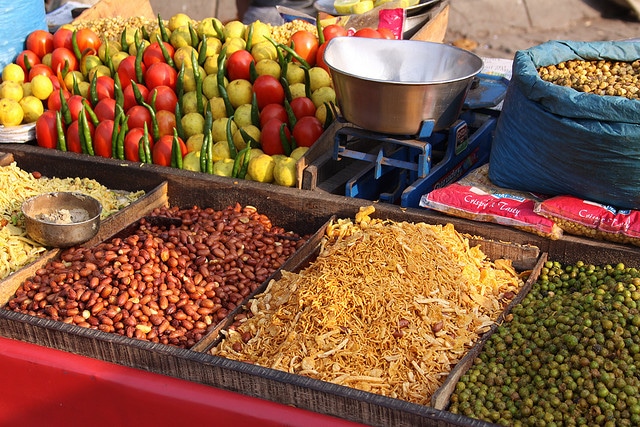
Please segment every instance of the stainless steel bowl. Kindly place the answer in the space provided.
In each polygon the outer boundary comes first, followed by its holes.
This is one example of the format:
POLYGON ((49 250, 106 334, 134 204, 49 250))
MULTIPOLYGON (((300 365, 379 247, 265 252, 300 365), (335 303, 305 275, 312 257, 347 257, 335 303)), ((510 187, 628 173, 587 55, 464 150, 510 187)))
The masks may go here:
POLYGON ((324 53, 324 59, 330 70, 340 111, 346 120, 365 129, 384 133, 400 135, 416 135, 421 128, 423 121, 434 121, 434 130, 445 129, 455 122, 459 115, 473 78, 482 70, 483 60, 471 52, 445 44, 423 41, 374 39, 358 37, 339 37, 331 40, 324 53))
POLYGON ((92 197, 81 193, 71 192, 53 192, 32 197, 21 204, 25 220, 26 232, 31 239, 45 246, 58 247, 67 247, 76 245, 86 242, 95 236, 99 230, 102 207, 99 201, 92 197))

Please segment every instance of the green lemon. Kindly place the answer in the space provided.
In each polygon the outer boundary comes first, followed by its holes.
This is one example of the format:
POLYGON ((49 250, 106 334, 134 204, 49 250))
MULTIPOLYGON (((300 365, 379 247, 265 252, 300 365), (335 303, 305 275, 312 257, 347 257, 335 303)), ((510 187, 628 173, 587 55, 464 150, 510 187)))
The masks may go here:
POLYGON ((200 151, 191 151, 186 154, 183 158, 183 169, 198 172, 200 172, 200 151))

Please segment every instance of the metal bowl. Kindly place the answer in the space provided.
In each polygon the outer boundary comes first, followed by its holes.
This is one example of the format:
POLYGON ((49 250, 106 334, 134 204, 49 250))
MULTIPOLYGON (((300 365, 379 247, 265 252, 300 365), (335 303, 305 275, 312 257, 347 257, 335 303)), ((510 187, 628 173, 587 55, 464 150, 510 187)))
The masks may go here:
POLYGON ((482 70, 483 60, 471 52, 445 44, 425 41, 376 39, 357 37, 337 37, 330 41, 324 53, 324 59, 330 71, 340 112, 346 120, 365 129, 389 134, 404 135, 416 135, 422 127, 422 121, 433 121, 433 130, 445 129, 455 122, 461 111, 467 93, 475 75, 482 70))
POLYGON ((22 210, 25 220, 26 232, 31 239, 45 246, 58 247, 67 247, 76 245, 86 242, 95 236, 99 230, 102 207, 99 201, 92 197, 85 194, 74 192, 52 192, 32 197, 22 203, 22 210))

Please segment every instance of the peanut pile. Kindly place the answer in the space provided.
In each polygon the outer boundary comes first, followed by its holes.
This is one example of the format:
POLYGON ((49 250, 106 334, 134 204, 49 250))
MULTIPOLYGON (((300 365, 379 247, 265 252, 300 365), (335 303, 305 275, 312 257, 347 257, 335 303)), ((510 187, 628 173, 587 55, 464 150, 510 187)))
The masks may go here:
POLYGON ((543 66, 538 69, 538 73, 543 80, 562 86, 569 87, 579 91, 601 95, 621 96, 631 99, 639 99, 640 83, 640 60, 629 62, 601 60, 568 60, 555 65, 543 66))
POLYGON ((22 284, 5 308, 14 311, 138 339, 186 348, 190 348, 206 334, 209 326, 219 323, 274 272, 304 243, 305 239, 272 224, 269 218, 257 212, 255 208, 236 205, 220 211, 195 207, 187 210, 164 208, 153 212, 157 216, 181 219, 181 225, 167 225, 160 222, 142 219, 137 230, 125 237, 116 237, 91 248, 77 247, 66 249, 59 258, 44 266, 22 284))

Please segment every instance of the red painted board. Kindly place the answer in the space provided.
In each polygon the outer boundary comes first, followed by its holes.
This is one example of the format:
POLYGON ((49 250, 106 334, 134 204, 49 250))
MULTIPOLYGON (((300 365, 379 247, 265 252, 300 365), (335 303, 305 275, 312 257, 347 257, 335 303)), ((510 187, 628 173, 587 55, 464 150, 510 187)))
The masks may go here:
POLYGON ((15 340, 0 337, 0 382, 2 386, 0 401, 0 426, 22 426, 72 427, 78 425, 96 427, 143 426, 257 426, 264 427, 289 426, 318 427, 322 426, 359 427, 360 424, 192 382, 98 360, 15 340))

